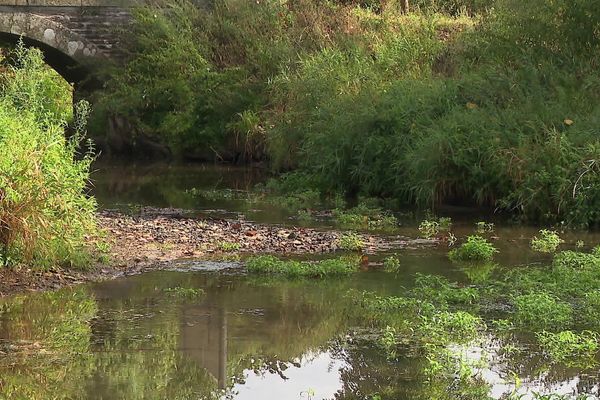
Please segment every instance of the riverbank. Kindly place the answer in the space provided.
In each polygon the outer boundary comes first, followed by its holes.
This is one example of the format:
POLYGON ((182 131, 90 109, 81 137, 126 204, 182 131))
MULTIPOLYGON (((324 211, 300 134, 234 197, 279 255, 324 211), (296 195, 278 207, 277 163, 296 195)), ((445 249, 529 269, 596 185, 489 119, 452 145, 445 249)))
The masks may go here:
MULTIPOLYGON (((44 270, 26 267, 0 270, 0 297, 24 291, 51 290, 91 281, 99 281, 161 269, 167 269, 172 262, 185 259, 206 260, 229 258, 251 254, 275 254, 281 256, 299 256, 305 254, 318 255, 340 251, 340 238, 345 234, 341 231, 256 223, 242 219, 225 219, 194 215, 183 209, 143 207, 132 213, 110 210, 99 211, 97 215, 99 226, 105 233, 109 248, 100 261, 85 271, 52 267, 44 270)), ((411 238, 395 235, 358 234, 364 245, 363 252, 368 255, 384 250, 420 246, 433 246, 437 241, 411 238)))

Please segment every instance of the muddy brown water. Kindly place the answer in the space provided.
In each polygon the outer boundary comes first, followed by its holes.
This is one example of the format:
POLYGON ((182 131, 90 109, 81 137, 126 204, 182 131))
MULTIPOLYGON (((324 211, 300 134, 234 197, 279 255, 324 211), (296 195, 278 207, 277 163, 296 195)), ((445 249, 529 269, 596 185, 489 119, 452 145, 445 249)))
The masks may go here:
MULTIPOLYGON (((184 260, 173 264, 173 269, 44 293, 22 294, 0 300, 0 399, 296 399, 436 399, 436 390, 417 373, 423 361, 416 357, 401 357, 392 363, 366 336, 364 328, 346 316, 353 303, 347 294, 350 289, 374 291, 382 295, 403 295, 411 286, 416 273, 439 274, 464 283, 487 271, 464 271, 446 260, 447 246, 389 249, 385 253, 396 253, 401 261, 401 271, 392 275, 373 267, 347 278, 317 281, 256 278, 246 274, 239 263, 184 260), (189 290, 178 294, 178 288, 189 290)), ((269 205, 247 204, 242 200, 204 200, 187 194, 188 188, 232 188, 244 191, 265 177, 261 171, 213 166, 121 165, 96 167, 94 192, 102 208, 125 208, 138 205, 181 208, 224 217, 242 215, 257 222, 288 225, 298 223, 288 211, 269 205)), ((499 339, 490 336, 485 342, 490 360, 478 373, 491 387, 490 396, 497 399, 515 390, 515 375, 524 398, 532 398, 532 392, 574 395, 581 392, 597 399, 599 375, 596 371, 562 368, 542 369, 531 354, 507 363, 493 357, 499 339)), ((548 260, 529 251, 528 243, 537 228, 497 223, 495 243, 500 250, 498 264, 519 266, 548 260)), ((453 215, 457 237, 473 231, 473 222, 482 216, 467 213, 453 215)), ((600 243, 600 237, 594 233, 574 232, 566 234, 566 247, 573 247, 578 239, 590 244, 600 243)), ((417 220, 406 219, 395 234, 417 237, 417 220)), ((326 230, 333 224, 326 220, 311 223, 326 230)), ((473 358, 479 357, 482 349, 475 347, 468 349, 473 358)), ((374 264, 386 254, 373 256, 374 264)))

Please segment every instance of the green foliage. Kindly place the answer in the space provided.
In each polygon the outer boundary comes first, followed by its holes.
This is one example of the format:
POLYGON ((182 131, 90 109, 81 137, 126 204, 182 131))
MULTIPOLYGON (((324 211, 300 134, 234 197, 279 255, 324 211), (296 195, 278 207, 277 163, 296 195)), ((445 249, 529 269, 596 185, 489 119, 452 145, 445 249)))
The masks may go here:
POLYGON ((78 114, 72 126, 78 130, 67 140, 65 130, 71 115, 71 88, 53 71, 46 66, 39 50, 27 49, 20 43, 11 62, 0 73, 0 265, 12 265, 20 263, 34 263, 39 266, 62 265, 83 266, 90 262, 87 238, 96 235, 95 213, 96 201, 86 195, 90 164, 93 158, 91 153, 80 154, 78 150, 83 138, 85 122, 90 105, 80 102, 76 107, 78 114))
POLYGON ((517 296, 514 300, 516 311, 514 318, 519 325, 530 329, 542 330, 559 331, 567 328, 571 324, 573 312, 572 308, 568 303, 561 301, 547 293, 543 292, 534 293, 517 296))
POLYGON ((259 274, 281 275, 292 278, 306 277, 307 278, 322 278, 330 276, 342 276, 352 274, 358 270, 358 261, 352 258, 343 257, 312 262, 307 261, 281 260, 276 257, 267 255, 268 256, 257 256, 251 257, 246 260, 246 266, 249 272, 259 274))
POLYGON ((421 235, 425 238, 430 239, 436 237, 441 232, 449 232, 452 224, 451 218, 447 217, 441 217, 437 219, 426 219, 421 222, 418 228, 421 235))
POLYGON ((392 229, 398 226, 398 221, 394 216, 387 212, 382 211, 381 208, 375 207, 371 207, 363 203, 361 203, 356 207, 346 210, 335 209, 333 212, 335 222, 344 227, 351 228, 365 228, 379 230, 392 229))
POLYGON ((364 249, 365 245, 363 240, 360 235, 354 233, 348 232, 350 233, 344 233, 339 239, 338 245, 340 249, 350 251, 360 251, 364 249))
POLYGON ((227 252, 232 252, 240 250, 241 246, 241 244, 239 243, 222 241, 218 243, 218 247, 220 251, 227 252))
POLYGON ((399 260, 396 256, 389 256, 384 259, 383 264, 384 270, 387 272, 397 272, 400 270, 401 264, 399 260))
POLYGON ((415 287, 413 290, 415 297, 425 300, 445 309, 449 305, 455 305, 460 304, 464 305, 476 303, 480 297, 478 289, 474 287, 461 287, 455 283, 451 283, 446 279, 442 277, 433 275, 427 275, 417 274, 415 281, 415 287))
POLYGON ((598 349, 598 335, 596 332, 584 331, 577 333, 568 330, 555 333, 544 331, 535 334, 542 348, 547 354, 553 362, 562 363, 573 366, 574 365, 588 367, 595 364, 593 358, 598 349))
POLYGON ((447 254, 452 261, 473 262, 488 261, 492 260, 494 254, 498 252, 494 246, 481 236, 475 235, 467 236, 467 241, 458 248, 452 250, 447 254))
POLYGON ((557 232, 543 229, 539 233, 539 237, 533 237, 531 241, 531 248, 535 251, 547 253, 551 253, 555 252, 560 244, 564 242, 560 237, 557 232))
POLYGON ((567 250, 558 253, 554 256, 552 264, 555 267, 560 268, 585 269, 596 268, 600 268, 600 256, 593 254, 571 251, 567 250))

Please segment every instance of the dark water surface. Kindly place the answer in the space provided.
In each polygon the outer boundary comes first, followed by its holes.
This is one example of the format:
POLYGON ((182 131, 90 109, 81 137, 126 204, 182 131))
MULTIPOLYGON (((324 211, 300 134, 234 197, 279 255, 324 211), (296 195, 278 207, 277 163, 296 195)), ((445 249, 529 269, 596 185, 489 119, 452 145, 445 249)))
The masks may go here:
MULTIPOLYGON (((238 263, 187 261, 175 264, 174 269, 45 293, 24 294, 0 300, 0 399, 247 399, 268 400, 291 399, 436 399, 442 389, 423 381, 418 372, 424 360, 409 356, 390 363, 356 320, 349 317, 354 306, 348 290, 368 290, 384 295, 405 295, 416 273, 439 274, 464 283, 490 271, 463 270, 447 261, 445 246, 431 249, 392 249, 401 260, 401 272, 392 275, 373 267, 347 278, 316 281, 273 279, 246 275, 238 263)), ((109 208, 145 205, 182 208, 227 216, 243 214, 249 219, 272 223, 296 224, 291 214, 273 207, 235 201, 201 200, 185 192, 191 188, 229 188, 245 190, 262 180, 265 172, 222 167, 153 165, 136 167, 116 166, 100 169, 96 174, 94 192, 101 206, 109 208)), ((526 356, 507 362, 494 359, 493 349, 499 345, 499 338, 487 337, 485 347, 492 350, 488 364, 478 372, 491 387, 492 396, 498 399, 517 388, 529 398, 533 392, 570 394, 597 394, 599 378, 597 371, 560 368, 541 369, 534 356, 526 356)), ((495 233, 500 253, 497 262, 506 265, 546 262, 549 258, 531 253, 527 244, 537 229, 530 227, 498 225, 495 233)), ((600 242, 596 233, 566 233, 567 248, 580 239, 591 245, 600 242)), ((456 236, 472 232, 474 216, 457 217, 456 236)), ((395 234, 417 237, 416 222, 407 220, 395 234)), ((465 349, 474 360, 482 355, 481 346, 465 349)), ((331 222, 316 223, 326 229, 331 222)))

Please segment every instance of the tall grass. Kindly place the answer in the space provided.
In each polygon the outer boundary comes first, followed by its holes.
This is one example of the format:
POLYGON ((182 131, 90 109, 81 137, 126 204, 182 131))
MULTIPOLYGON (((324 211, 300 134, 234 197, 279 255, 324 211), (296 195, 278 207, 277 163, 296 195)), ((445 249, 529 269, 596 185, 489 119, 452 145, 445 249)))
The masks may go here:
POLYGON ((321 191, 393 198, 403 203, 433 208, 442 203, 477 205, 506 210, 531 220, 559 222, 588 226, 600 223, 600 145, 598 137, 600 78, 597 74, 600 12, 596 0, 569 1, 465 0, 413 0, 411 13, 402 13, 398 1, 274 1, 215 0, 209 8, 199 9, 183 0, 140 9, 133 28, 132 57, 125 70, 113 75, 104 98, 110 112, 124 114, 144 130, 167 142, 183 156, 241 161, 268 159, 276 171, 299 171, 321 191))
POLYGON ((72 126, 79 128, 69 140, 65 135, 68 120, 72 117, 71 88, 54 72, 45 65, 40 52, 34 49, 27 49, 20 44, 12 58, 5 60, 0 79, 0 264, 6 266, 24 263, 31 263, 37 266, 47 266, 57 264, 82 265, 87 261, 86 236, 94 234, 96 229, 94 215, 96 205, 94 199, 85 195, 89 169, 92 154, 78 154, 83 125, 81 118, 85 119, 87 104, 81 103, 78 107, 80 112, 72 126))

